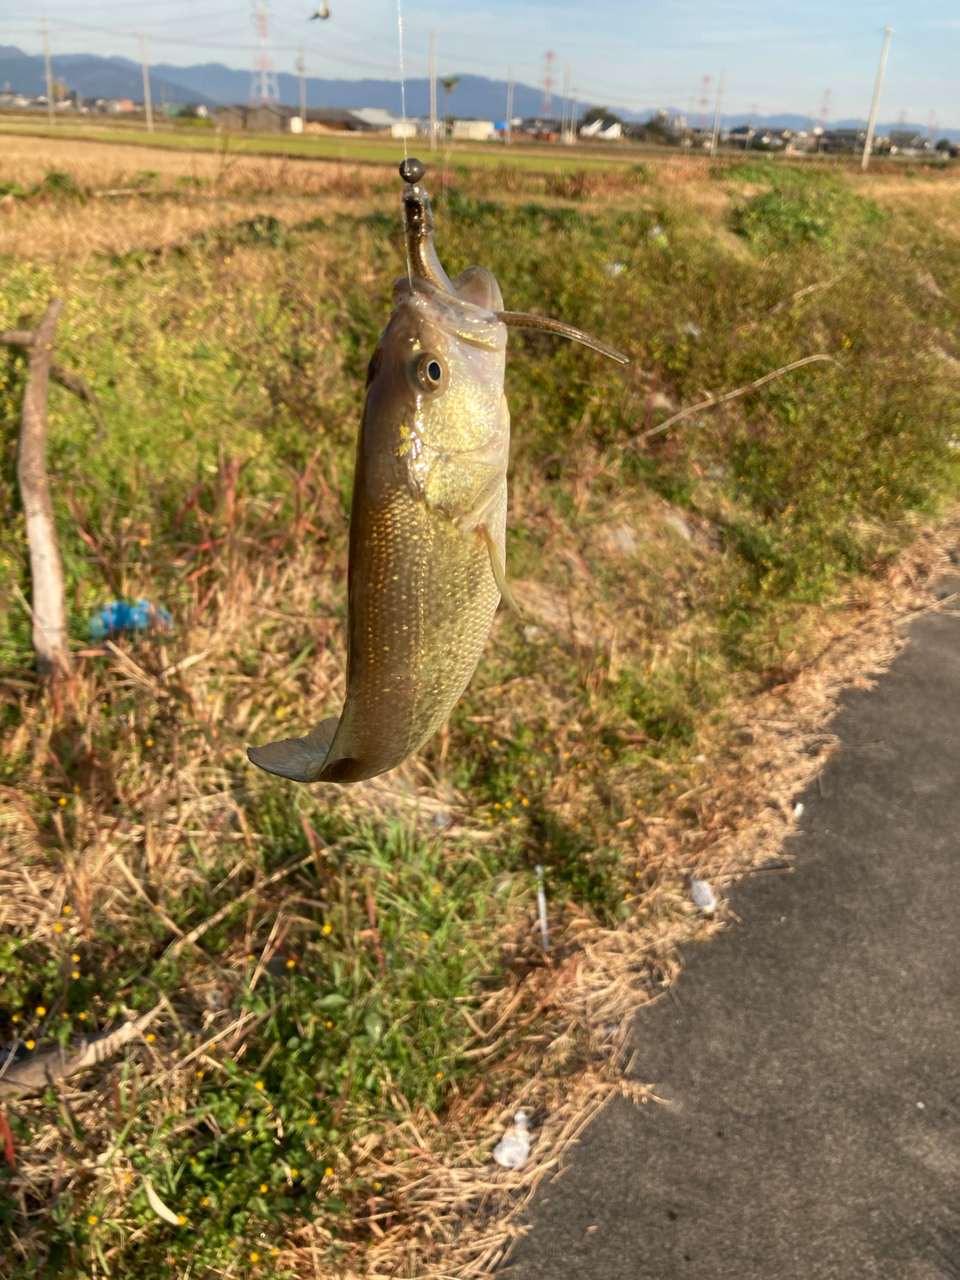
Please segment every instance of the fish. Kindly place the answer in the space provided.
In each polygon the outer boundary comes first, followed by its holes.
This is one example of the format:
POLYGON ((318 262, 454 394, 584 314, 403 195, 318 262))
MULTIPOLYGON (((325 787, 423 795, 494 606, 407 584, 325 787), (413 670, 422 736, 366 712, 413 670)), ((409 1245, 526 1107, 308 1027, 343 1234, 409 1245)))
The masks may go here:
POLYGON ((369 362, 365 404, 359 432, 349 536, 346 693, 341 716, 328 718, 304 736, 247 748, 249 761, 265 771, 298 782, 356 783, 386 773, 421 748, 446 720, 475 673, 502 598, 516 610, 504 573, 510 416, 504 389, 507 334, 510 327, 545 329, 583 343, 627 364, 627 356, 563 322, 527 313, 505 311, 499 285, 489 269, 473 265, 450 280, 437 257, 429 198, 420 182, 425 166, 411 157, 401 165, 407 272, 393 287, 393 310, 369 362))

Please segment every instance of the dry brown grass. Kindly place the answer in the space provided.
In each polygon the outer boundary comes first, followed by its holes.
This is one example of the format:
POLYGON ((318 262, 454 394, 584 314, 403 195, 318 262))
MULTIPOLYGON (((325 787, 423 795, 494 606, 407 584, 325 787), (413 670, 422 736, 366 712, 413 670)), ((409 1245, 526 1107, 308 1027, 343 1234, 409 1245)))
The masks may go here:
POLYGON ((364 1274, 382 1280, 399 1274, 475 1280, 498 1273, 524 1229, 524 1212, 540 1182, 559 1173, 571 1146, 598 1110, 614 1096, 627 1095, 640 1105, 657 1105, 656 1082, 632 1086, 623 1078, 633 1018, 671 983, 681 968, 682 947, 736 924, 722 901, 724 887, 770 865, 789 870, 783 844, 796 825, 793 800, 818 775, 838 742, 829 727, 844 688, 869 688, 907 641, 902 625, 916 615, 942 606, 929 590, 934 579, 960 562, 960 516, 936 530, 925 529, 885 577, 821 630, 819 655, 785 684, 764 695, 740 699, 724 708, 722 724, 737 726, 741 749, 730 752, 725 729, 709 751, 705 780, 656 818, 642 822, 637 837, 638 903, 628 922, 613 930, 583 917, 569 919, 550 966, 534 972, 506 1007, 514 1018, 538 1009, 543 1050, 527 1052, 523 1081, 511 1089, 509 1105, 475 1118, 468 1137, 440 1167, 426 1159, 411 1173, 420 1215, 420 1240, 411 1224, 372 1248, 364 1274), (476 1163, 478 1151, 487 1151, 519 1104, 546 1118, 530 1162, 522 1171, 496 1172, 476 1163), (716 916, 704 918, 689 902, 689 877, 709 880, 722 900, 716 916), (589 1063, 573 1074, 556 1068, 564 1059, 589 1063))
MULTIPOLYGON (((730 925, 726 909, 705 919, 689 901, 689 876, 710 880, 716 890, 782 856, 795 796, 817 773, 835 743, 828 724, 842 688, 868 684, 904 643, 900 623, 912 613, 936 605, 927 586, 960 547, 960 519, 936 532, 924 531, 884 578, 820 621, 816 657, 772 690, 731 702, 699 741, 705 756, 698 783, 634 825, 636 885, 630 916, 619 927, 603 927, 588 912, 553 907, 553 948, 546 960, 535 944, 534 920, 524 917, 506 940, 514 978, 485 999, 475 1015, 478 1032, 468 1056, 483 1063, 483 1105, 454 1096, 441 1119, 415 1102, 405 1122, 361 1137, 337 1177, 390 1180, 391 1191, 357 1209, 339 1274, 380 1280, 413 1276, 478 1280, 501 1267, 523 1226, 524 1209, 539 1184, 556 1173, 585 1124, 611 1097, 624 1093, 641 1105, 656 1105, 655 1084, 626 1085, 623 1054, 632 1018, 677 976, 684 946, 730 925), (520 1105, 538 1121, 533 1158, 522 1171, 497 1171, 490 1162, 491 1147, 520 1105)), ((299 549, 296 534, 279 533, 273 555, 251 550, 248 532, 270 515, 234 501, 230 465, 221 477, 219 547, 196 580, 195 603, 175 639, 157 649, 120 646, 109 660, 87 659, 75 686, 77 724, 92 741, 101 703, 135 697, 128 735, 110 760, 96 758, 69 817, 56 816, 57 841, 40 838, 32 815, 41 796, 54 801, 64 784, 50 764, 63 748, 63 729, 49 701, 21 691, 22 723, 4 750, 17 755, 29 745, 32 762, 19 786, 4 791, 0 925, 51 942, 66 903, 73 906, 69 935, 81 946, 105 926, 131 929, 143 900, 181 937, 166 911, 209 861, 226 861, 231 879, 255 864, 264 838, 246 821, 247 801, 230 768, 238 748, 292 709, 308 723, 319 719, 342 698, 342 651, 334 615, 345 551, 341 518, 323 484, 303 483, 302 527, 320 520, 341 531, 322 551, 299 549), (325 636, 316 660, 285 674, 306 618, 325 636), (188 740, 169 733, 152 752, 142 742, 165 707, 172 722, 204 728, 188 740), (244 673, 243 652, 259 654, 257 675, 244 673), (128 817, 110 821, 111 802, 119 794, 128 817)), ((117 1128, 111 1100, 134 1068, 144 1104, 155 1117, 188 1115, 196 1065, 216 1071, 224 1054, 241 1052, 249 1022, 230 1013, 230 970, 251 945, 247 937, 213 969, 199 968, 184 995, 203 1012, 200 1034, 137 1041, 125 1062, 80 1085, 61 1084, 61 1098, 92 1152, 110 1150, 117 1128)), ((485 829, 431 773, 414 763, 376 786, 345 789, 332 802, 380 819, 410 805, 422 821, 453 815, 463 846, 489 838, 485 829)), ((33 1146, 21 1153, 21 1197, 48 1198, 94 1176, 120 1206, 137 1171, 122 1154, 95 1173, 89 1166, 63 1170, 61 1127, 42 1124, 33 1146)), ((622 560, 623 529, 644 529, 645 573, 662 580, 667 562, 716 554, 704 530, 700 547, 677 535, 660 503, 608 513, 609 557, 622 560)), ((582 577, 565 610, 552 615, 549 591, 525 593, 539 625, 593 652, 606 650, 615 631, 589 604, 590 577, 582 577)), ((325 1225, 293 1224, 281 1262, 308 1276, 334 1240, 325 1225)), ((501 733, 550 695, 533 682, 488 691, 494 730, 501 733)), ((262 962, 281 944, 298 899, 283 882, 259 891, 258 910, 273 898, 279 911, 262 962)), ((589 785, 565 796, 561 783, 550 803, 570 821, 588 817, 593 801, 589 785)), ((42 1115, 41 1103, 23 1102, 22 1113, 42 1115)), ((123 585, 134 594, 148 585, 132 578, 123 585)), ((531 520, 532 494, 519 495, 531 520)), ((562 707, 546 710, 560 723, 562 707)))
POLYGON ((0 177, 35 186, 50 170, 68 171, 79 185, 94 190, 121 188, 148 171, 158 174, 153 184, 160 191, 177 190, 177 179, 205 182, 222 193, 246 184, 252 188, 267 193, 279 191, 314 195, 332 192, 357 196, 366 195, 376 183, 394 182, 394 171, 389 165, 359 166, 334 161, 245 155, 241 144, 232 144, 222 151, 190 151, 147 146, 5 135, 0 177))
MULTIPOLYGON (((81 205, 45 197, 25 203, 10 197, 0 200, 0 252, 50 261, 81 257, 94 252, 124 252, 147 243, 160 247, 175 244, 204 228, 224 227, 265 210, 288 223, 347 212, 355 214, 394 209, 396 176, 392 166, 243 155, 242 144, 224 153, 10 135, 5 137, 0 177, 32 188, 51 171, 67 171, 80 187, 91 192, 128 191, 132 194, 95 198, 81 205)), ((745 244, 722 224, 732 198, 729 184, 716 181, 717 164, 705 156, 642 155, 642 174, 622 165, 538 174, 509 164, 478 167, 455 180, 466 191, 511 202, 535 195, 550 205, 574 200, 587 212, 618 205, 630 208, 666 208, 707 219, 724 251, 745 255, 745 244)), ((906 174, 899 170, 885 169, 851 179, 854 188, 894 210, 934 212, 948 233, 957 229, 954 194, 960 175, 955 169, 906 174)))
MULTIPOLYGON (((390 1186, 351 1203, 351 1222, 340 1230, 343 1276, 477 1278, 491 1275, 507 1256, 533 1189, 555 1171, 591 1114, 618 1091, 655 1106, 653 1087, 623 1085, 628 1022, 677 975, 685 945, 729 926, 726 909, 705 920, 689 901, 690 874, 724 885, 778 857, 793 825, 792 801, 833 747, 829 723, 840 689, 867 680, 896 654, 903 618, 934 603, 926 587, 960 542, 960 524, 924 532, 883 577, 861 581, 821 613, 800 606, 769 670, 697 728, 695 760, 655 756, 650 738, 632 739, 649 754, 620 767, 603 761, 603 734, 626 732, 624 710, 604 700, 626 662, 652 673, 698 660, 709 625, 695 605, 703 583, 720 580, 735 558, 707 519, 677 509, 641 485, 619 486, 621 448, 595 442, 586 412, 564 455, 565 515, 548 498, 543 471, 519 454, 510 521, 535 539, 538 561, 516 584, 534 651, 573 654, 577 699, 538 673, 475 684, 470 695, 491 738, 509 738, 540 724, 555 754, 538 803, 565 827, 621 848, 634 884, 620 924, 602 923, 586 906, 551 901, 552 949, 538 948, 528 891, 508 900, 501 915, 505 981, 469 1006, 476 1027, 464 1059, 477 1071, 471 1093, 452 1086, 441 1113, 404 1098, 404 1119, 368 1131, 346 1102, 339 1117, 358 1133, 352 1151, 339 1157, 330 1188, 390 1186), (534 1112, 537 1138, 532 1161, 516 1174, 494 1169, 490 1150, 518 1105, 534 1112), (653 773, 665 783, 651 817, 635 806, 653 773), (561 763, 565 748, 583 769, 561 763)), ((190 960, 156 1041, 135 1040, 122 1062, 60 1087, 56 1106, 22 1101, 38 1132, 21 1153, 21 1247, 31 1244, 31 1212, 75 1191, 99 1195, 125 1224, 134 1163, 115 1147, 121 1123, 117 1097, 136 1079, 144 1115, 188 1126, 198 1069, 215 1074, 253 1045, 254 1026, 232 1013, 252 946, 264 967, 309 928, 305 868, 331 893, 329 855, 313 832, 309 857, 268 884, 261 876, 272 836, 250 816, 268 786, 245 767, 242 744, 321 720, 342 699, 345 524, 335 478, 318 466, 284 475, 282 487, 297 499, 290 524, 277 521, 281 503, 238 496, 239 464, 222 455, 218 475, 176 526, 177 564, 139 565, 123 549, 153 530, 105 518, 86 543, 112 591, 155 598, 161 580, 186 582, 176 633, 161 644, 130 643, 84 658, 66 715, 22 672, 0 684, 17 713, 1 749, 26 764, 0 804, 0 928, 55 946, 69 905, 69 938, 94 951, 100 935, 133 936, 155 911, 172 958, 181 947, 190 960), (213 960, 186 944, 173 918, 177 901, 209 880, 216 866, 223 886, 250 882, 249 913, 213 960), (81 789, 61 810, 68 758, 78 761, 81 789)), ((220 193, 131 197, 123 203, 11 202, 0 213, 0 250, 51 259, 177 243, 197 231, 270 211, 287 223, 339 210, 393 208, 393 199, 336 166, 248 159, 219 176, 220 193)), ((469 799, 441 780, 445 760, 489 751, 460 724, 421 760, 370 786, 293 795, 294 819, 387 822, 404 813, 423 828, 446 823, 451 859, 470 860, 499 837, 469 799)), ((19 177, 61 165, 85 185, 121 184, 163 156, 166 193, 201 159, 179 153, 31 140, 19 177)), ((646 202, 715 216, 731 199, 706 162, 677 159, 656 170, 663 189, 627 188, 624 175, 543 198, 646 202)), ((298 1275, 329 1274, 330 1226, 291 1217, 282 1261, 298 1275)), ((251 247, 237 249, 235 267, 253 297, 275 267, 251 247)), ((654 412, 645 374, 625 400, 640 425, 654 412)), ((338 367, 310 368, 311 394, 334 397, 338 367)), ((490 646, 496 655, 511 643, 511 622, 501 615, 490 646)), ((495 171, 471 178, 476 193, 509 183, 495 171)), ((904 201, 929 193, 898 178, 891 188, 904 201)), ((302 260, 318 271, 330 264, 323 243, 302 260)), ((532 187, 510 176, 507 199, 522 199, 532 187)), ((309 331, 310 346, 332 346, 323 327, 309 331)), ((929 187, 948 217, 947 187, 929 187)), ((702 507, 724 514, 717 492, 702 507)))
POLYGON ((89 197, 82 202, 42 195, 23 201, 10 196, 0 200, 0 253, 49 261, 81 258, 95 252, 123 253, 146 244, 159 248, 179 243, 198 231, 228 226, 262 212, 267 201, 270 213, 289 223, 346 211, 362 214, 385 202, 376 195, 396 177, 387 166, 342 165, 335 162, 243 156, 242 152, 184 152, 158 148, 5 136, 0 178, 32 189, 51 171, 67 172, 89 197))
MULTIPOLYGON (((785 684, 764 695, 740 699, 724 708, 723 729, 710 747, 704 781, 655 818, 640 822, 636 840, 638 877, 635 911, 619 928, 602 928, 586 915, 568 914, 546 967, 535 965, 522 982, 490 998, 481 1018, 488 1029, 475 1052, 486 1061, 498 1102, 481 1112, 454 1105, 442 1125, 423 1112, 385 1150, 356 1153, 383 1177, 402 1169, 405 1220, 371 1241, 361 1266, 343 1273, 381 1280, 402 1276, 478 1280, 500 1272, 524 1226, 525 1211, 538 1185, 560 1172, 572 1146, 599 1109, 615 1096, 627 1096, 639 1105, 657 1105, 656 1083, 630 1084, 624 1076, 632 1020, 674 980, 681 967, 683 947, 736 924, 722 901, 724 887, 769 865, 790 872, 783 844, 795 826, 794 798, 817 776, 837 743, 829 725, 844 688, 868 688, 906 642, 902 624, 918 613, 940 606, 928 589, 937 575, 958 562, 960 517, 937 530, 925 530, 881 582, 821 629, 819 655, 785 684), (489 1152, 518 1106, 541 1122, 531 1161, 520 1171, 491 1170, 489 1152), (505 1058, 495 1036, 509 1021, 522 1027, 533 1019, 539 1043, 505 1058), (705 917, 689 902, 689 877, 710 880, 722 902, 715 916, 705 917), (730 751, 728 725, 736 726, 740 746, 730 751)), ((310 1267, 314 1242, 309 1234, 285 1259, 299 1273, 310 1267)), ((371 1221, 391 1221, 396 1202, 371 1203, 371 1221)))
MULTIPOLYGON (((155 147, 6 135, 0 178, 33 188, 51 171, 67 172, 84 191, 129 193, 95 197, 82 204, 42 196, 26 203, 9 196, 0 200, 0 252, 52 262, 99 252, 125 252, 143 245, 170 246, 202 229, 226 226, 265 210, 288 223, 347 212, 357 215, 395 208, 395 173, 392 166, 250 156, 237 149, 223 153, 179 151, 155 147)), ((622 166, 535 174, 508 164, 481 167, 455 177, 458 185, 473 193, 509 201, 538 196, 549 206, 576 199, 586 212, 615 205, 653 207, 655 200, 676 204, 679 209, 718 219, 730 203, 729 193, 713 179, 714 166, 706 158, 668 157, 642 161, 650 180, 622 166)))

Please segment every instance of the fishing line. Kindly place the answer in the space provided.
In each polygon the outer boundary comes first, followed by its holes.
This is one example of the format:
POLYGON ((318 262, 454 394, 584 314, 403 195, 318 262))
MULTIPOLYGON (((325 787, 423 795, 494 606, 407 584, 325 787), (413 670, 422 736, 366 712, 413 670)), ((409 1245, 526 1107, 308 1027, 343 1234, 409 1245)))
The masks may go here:
MULTIPOLYGON (((405 77, 404 73, 402 0, 397 0, 398 38, 398 48, 401 103, 404 163, 408 160, 407 132, 407 122, 405 102, 405 77)), ((408 275, 408 283, 412 288, 412 263, 408 239, 405 231, 404 238, 408 275)))

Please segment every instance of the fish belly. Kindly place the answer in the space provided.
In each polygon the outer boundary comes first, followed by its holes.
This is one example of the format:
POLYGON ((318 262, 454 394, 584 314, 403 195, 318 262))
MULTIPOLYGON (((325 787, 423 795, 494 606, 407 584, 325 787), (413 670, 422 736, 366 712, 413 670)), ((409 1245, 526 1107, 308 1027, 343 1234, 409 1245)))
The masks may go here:
MULTIPOLYGON (((443 724, 473 675, 490 632, 500 597, 486 544, 477 530, 457 528, 451 520, 403 488, 362 522, 351 558, 347 692, 340 724, 319 779, 351 783, 383 773, 414 752, 443 724)), ((485 513, 485 521, 503 561, 506 513, 506 481, 485 513)))

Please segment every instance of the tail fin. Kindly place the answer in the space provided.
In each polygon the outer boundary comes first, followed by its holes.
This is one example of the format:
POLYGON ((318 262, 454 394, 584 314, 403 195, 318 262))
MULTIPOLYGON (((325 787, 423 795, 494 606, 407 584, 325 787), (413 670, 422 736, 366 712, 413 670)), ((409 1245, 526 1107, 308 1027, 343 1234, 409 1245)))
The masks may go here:
POLYGON ((339 723, 339 717, 332 717, 325 720, 303 738, 291 738, 257 747, 250 747, 247 751, 248 757, 253 764, 270 773, 303 783, 315 781, 322 770, 339 723))

